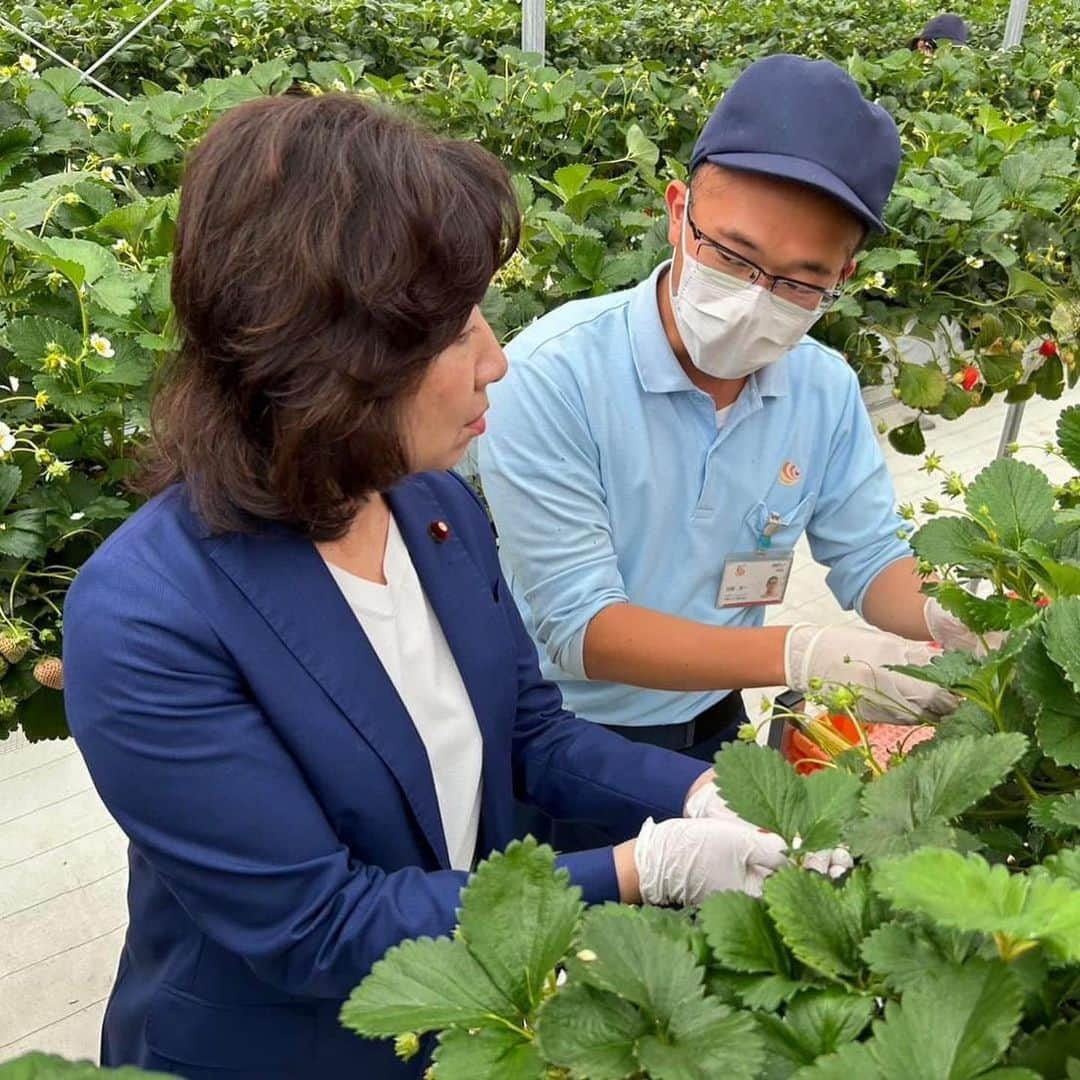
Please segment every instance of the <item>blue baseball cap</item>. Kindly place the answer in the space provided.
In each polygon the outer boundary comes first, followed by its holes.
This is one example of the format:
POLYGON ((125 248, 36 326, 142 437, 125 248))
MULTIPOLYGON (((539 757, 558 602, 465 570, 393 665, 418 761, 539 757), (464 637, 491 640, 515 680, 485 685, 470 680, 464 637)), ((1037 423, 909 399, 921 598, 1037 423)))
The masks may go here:
POLYGON ((967 24, 960 16, 950 13, 945 13, 932 18, 926 25, 918 37, 912 40, 910 47, 914 48, 920 40, 935 43, 939 40, 948 40, 960 45, 966 45, 969 39, 969 32, 967 24))
POLYGON ((764 58, 750 65, 727 91, 705 125, 692 154, 691 171, 704 162, 794 181, 817 189, 839 201, 871 229, 882 234, 886 230, 881 216, 898 174, 902 147, 895 122, 884 108, 865 99, 855 81, 835 64, 783 54, 764 58))

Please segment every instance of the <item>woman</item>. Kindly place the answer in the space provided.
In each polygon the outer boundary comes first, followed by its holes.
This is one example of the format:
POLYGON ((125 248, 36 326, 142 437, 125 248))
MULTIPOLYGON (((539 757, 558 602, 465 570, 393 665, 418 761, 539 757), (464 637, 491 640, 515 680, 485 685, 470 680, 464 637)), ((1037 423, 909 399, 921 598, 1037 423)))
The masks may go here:
POLYGON ((627 742, 564 712, 557 691, 539 677, 534 651, 500 575, 491 528, 470 490, 448 470, 484 427, 485 387, 504 373, 505 359, 476 305, 516 240, 517 212, 505 170, 480 147, 437 138, 355 97, 261 99, 235 109, 213 128, 188 162, 178 226, 172 296, 184 342, 154 401, 155 442, 145 484, 157 495, 93 556, 70 591, 66 612, 66 701, 72 729, 104 801, 130 838, 129 928, 104 1026, 103 1063, 134 1063, 194 1078, 415 1076, 423 1063, 399 1064, 386 1043, 364 1042, 338 1025, 340 1003, 389 947, 407 937, 448 934, 469 868, 511 838, 514 794, 555 815, 596 821, 625 843, 561 859, 589 901, 692 903, 717 887, 754 890, 783 859, 779 841, 734 818, 690 758, 627 742))

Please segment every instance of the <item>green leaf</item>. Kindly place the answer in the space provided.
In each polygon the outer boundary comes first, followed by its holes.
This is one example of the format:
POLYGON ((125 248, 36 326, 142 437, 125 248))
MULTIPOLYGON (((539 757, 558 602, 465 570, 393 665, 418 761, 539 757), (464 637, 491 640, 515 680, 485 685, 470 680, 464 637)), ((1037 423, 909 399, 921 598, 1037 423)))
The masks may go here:
POLYGON ((1072 467, 1080 471, 1080 405, 1074 405, 1062 411, 1058 419, 1056 432, 1058 445, 1063 455, 1072 467))
POLYGON ((835 846, 840 840, 844 825, 855 809, 860 785, 857 779, 848 774, 832 770, 807 779, 799 777, 780 753, 772 749, 738 742, 724 748, 717 758, 715 767, 717 786, 732 809, 746 820, 781 836, 790 844, 799 835, 808 851, 835 846))
POLYGON ((888 432, 888 442, 900 453, 910 455, 915 455, 923 453, 926 447, 925 439, 917 419, 906 424, 895 427, 888 432))
POLYGON ((875 870, 874 887, 898 908, 920 914, 946 927, 1003 936, 1018 942, 1039 941, 1064 960, 1075 962, 1080 958, 1080 891, 1066 879, 1015 875, 1002 865, 992 866, 979 856, 929 848, 883 862, 875 870))
POLYGON ((886 1076, 872 1055, 869 1043, 847 1043, 836 1053, 819 1058, 813 1065, 801 1069, 795 1074, 796 1080, 900 1080, 900 1076, 886 1076))
POLYGON ((555 171, 554 178, 558 193, 565 202, 581 192, 592 175, 592 166, 582 163, 565 166, 555 171))
POLYGON ((0 465, 0 513, 6 510, 22 484, 23 478, 22 470, 16 466, 8 465, 0 465))
MULTIPOLYGON (((127 1066, 116 1069, 103 1070, 87 1061, 68 1061, 58 1056, 35 1051, 4 1063, 0 1073, 5 1080, 102 1080, 103 1074, 110 1080, 176 1080, 174 1075, 127 1066)), ((46 74, 59 69, 50 69, 46 74)))
POLYGON ((1025 703, 1036 718, 1036 732, 1040 748, 1057 763, 1067 767, 1080 767, 1080 701, 1061 670, 1047 654, 1043 633, 1034 633, 1018 656, 1016 671, 1016 685, 1025 703))
POLYGON ((1022 986, 1009 970, 1000 964, 973 965, 938 975, 905 994, 901 1004, 887 1004, 884 1022, 875 1023, 873 1037, 867 1045, 885 1077, 892 1079, 921 1077, 945 1080, 969 1080, 982 1075, 1000 1059, 1020 1022, 1023 999, 1022 986))
POLYGON ((934 363, 923 365, 907 362, 900 362, 897 382, 902 402, 913 408, 932 408, 940 404, 946 392, 947 380, 943 371, 934 363))
POLYGON ((911 545, 918 557, 940 568, 960 566, 972 569, 989 568, 989 562, 979 551, 988 541, 988 536, 980 525, 969 519, 956 516, 944 516, 931 519, 919 528, 911 538, 911 545))
POLYGON ((997 534, 1000 543, 1016 550, 1029 538, 1039 538, 1053 521, 1054 505, 1054 491, 1044 474, 1032 465, 1010 458, 1003 458, 996 461, 981 472, 969 486, 965 498, 968 512, 993 534, 997 534))
POLYGON ((470 1028, 483 1026, 492 1015, 515 1019, 516 1008, 497 988, 460 940, 422 938, 406 941, 391 949, 352 993, 340 1012, 342 1023, 353 1031, 368 1037, 392 1036, 411 1031, 419 1033, 455 1026, 470 1028))
POLYGON ((960 651, 952 651, 933 656, 929 664, 921 666, 911 665, 893 665, 891 669, 947 689, 953 689, 971 684, 979 676, 980 664, 971 654, 960 651))
POLYGON ((789 955, 767 915, 761 901, 739 892, 718 892, 704 900, 698 914, 698 923, 704 931, 709 945, 717 961, 736 972, 791 975, 791 963, 789 955))
POLYGON ((945 609, 960 618, 962 622, 977 634, 985 634, 995 631, 1004 631, 1010 629, 1010 602, 1008 598, 995 595, 983 598, 977 596, 955 583, 943 582, 934 587, 933 594, 945 609))
POLYGON ((634 910, 617 904, 610 904, 587 911, 579 937, 580 951, 596 955, 587 962, 580 960, 581 952, 568 963, 573 977, 598 989, 613 993, 641 1007, 654 1019, 666 1023, 681 1009, 701 996, 703 975, 687 943, 675 939, 653 925, 634 910))
POLYGON ((859 273, 889 272, 902 265, 909 265, 918 266, 922 264, 918 253, 911 249, 879 247, 865 254, 858 262, 859 273))
POLYGON ((118 264, 111 252, 94 242, 85 240, 62 238, 54 238, 47 241, 48 247, 60 259, 81 269, 81 283, 92 285, 106 274, 118 272, 118 264))
POLYGON ((785 1062, 791 1069, 810 1065, 819 1057, 836 1052, 841 1046, 853 1042, 869 1024, 874 1007, 873 1000, 837 990, 807 992, 793 1002, 782 1019, 777 1015, 759 1014, 757 1020, 764 1036, 767 1055, 785 1062))
MULTIPOLYGON (((537 1036, 541 1050, 547 1061, 594 1080, 620 1080, 636 1071, 635 1043, 650 1029, 650 1024, 635 1006, 613 994, 580 984, 572 984, 565 987, 545 1003, 537 1016, 537 1036)), ((493 1074, 473 1073, 476 1077, 493 1074)))
POLYGON ((1051 658, 1065 672, 1075 692, 1080 693, 1080 597, 1070 596, 1057 599, 1046 611, 1044 629, 1046 649, 1051 658))
POLYGON ((866 870, 855 870, 840 887, 825 876, 789 866, 772 875, 765 883, 764 892, 767 909, 788 948, 804 964, 831 978, 856 977, 862 968, 860 948, 864 939, 880 919, 880 911, 869 891, 866 870))
POLYGON ((0 555, 7 555, 22 559, 30 559, 43 556, 47 549, 45 537, 45 511, 37 509, 29 509, 6 514, 0 522, 0 555))
POLYGON ((479 866, 463 893, 458 935, 494 984, 523 1014, 531 1012, 541 1001, 546 980, 569 949, 583 906, 580 889, 570 885, 568 871, 555 869, 555 853, 547 846, 541 847, 531 838, 511 844, 503 854, 495 853, 479 866))
POLYGON ((801 833, 804 851, 816 851, 834 847, 840 843, 848 822, 856 816, 863 787, 862 783, 857 775, 837 769, 826 769, 798 779, 807 795, 808 813, 801 833))
POLYGON ((863 957, 874 973, 882 977, 894 992, 903 993, 930 977, 955 968, 968 958, 966 954, 952 957, 944 955, 937 942, 923 929, 894 922, 878 928, 865 941, 862 948, 863 957))
POLYGON ((453 1028, 441 1033, 433 1058, 439 1080, 476 1080, 480 1077, 498 1077, 502 1080, 545 1080, 546 1066, 534 1042, 527 1039, 524 1033, 517 1034, 503 1026, 492 1028, 482 1027, 473 1031, 453 1028))
POLYGON ((1000 177, 1012 194, 1021 196, 1030 192, 1037 188, 1043 174, 1042 163, 1036 155, 1024 152, 1010 154, 1001 162, 1000 177))
POLYGON ((1013 299, 1021 296, 1030 295, 1049 298, 1053 296, 1051 285, 1029 272, 1014 266, 1007 269, 1009 284, 1009 298, 1013 299))
POLYGON ((660 153, 658 146, 648 138, 637 124, 632 124, 627 130, 626 136, 627 152, 627 157, 639 167, 648 170, 654 169, 658 162, 660 153))
POLYGON ((805 792, 792 766, 775 750, 738 742, 725 747, 715 760, 716 786, 733 811, 745 820, 779 835, 790 841, 803 824, 806 807, 805 792))
POLYGON ((1028 741, 1021 733, 1009 732, 980 737, 967 736, 933 743, 865 786, 861 802, 862 818, 847 831, 854 852, 866 857, 875 858, 908 850, 918 842, 950 843, 947 821, 958 816, 988 794, 1005 776, 1026 751, 1028 741))
POLYGON ((671 1020, 666 1035, 648 1034, 639 1039, 637 1050, 638 1061, 647 1076, 655 1080, 755 1080, 760 1070, 764 1055, 761 1037, 750 1014, 733 1012, 713 999, 698 999, 689 1003, 671 1020))
POLYGON ((719 997, 726 1003, 742 1006, 754 1010, 774 1011, 812 987, 812 983, 803 980, 780 975, 769 975, 714 971, 709 977, 708 984, 711 993, 719 997))
POLYGON ((18 358, 25 363, 37 366, 47 353, 49 343, 57 343, 68 356, 76 357, 82 349, 82 336, 74 328, 56 319, 30 316, 16 319, 7 326, 5 334, 9 346, 18 358))
POLYGON ((1039 1077, 1065 1077, 1069 1058, 1080 1059, 1080 1021, 1069 1022, 1063 1021, 1021 1036, 1014 1045, 1008 1057, 1008 1063, 1015 1067, 1032 1069, 1039 1077))

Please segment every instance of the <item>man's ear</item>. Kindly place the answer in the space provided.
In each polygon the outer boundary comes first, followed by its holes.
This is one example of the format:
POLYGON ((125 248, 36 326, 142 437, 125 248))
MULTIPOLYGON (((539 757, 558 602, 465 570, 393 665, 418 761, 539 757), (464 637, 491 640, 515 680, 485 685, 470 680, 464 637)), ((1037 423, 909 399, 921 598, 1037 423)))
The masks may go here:
POLYGON ((845 284, 852 278, 855 273, 857 268, 857 261, 852 257, 847 263, 843 269, 840 278, 841 284, 845 284))
POLYGON ((677 249, 679 243, 686 204, 689 197, 689 189, 686 183, 678 180, 672 180, 668 185, 665 192, 665 202, 669 217, 669 228, 668 235, 669 243, 677 249))

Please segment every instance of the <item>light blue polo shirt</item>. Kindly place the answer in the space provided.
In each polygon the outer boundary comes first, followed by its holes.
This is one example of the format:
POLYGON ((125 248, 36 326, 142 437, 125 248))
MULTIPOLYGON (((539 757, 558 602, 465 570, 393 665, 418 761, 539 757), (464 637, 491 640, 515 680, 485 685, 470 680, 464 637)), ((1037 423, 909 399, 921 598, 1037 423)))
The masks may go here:
POLYGON ((480 477, 499 532, 502 566, 548 677, 558 681, 569 708, 595 722, 633 726, 684 722, 724 696, 724 692, 664 692, 584 678, 583 639, 590 620, 607 605, 624 601, 717 626, 760 626, 764 609, 716 607, 725 556, 754 550, 772 512, 784 523, 772 539, 772 550, 790 549, 805 531, 815 559, 829 567, 828 585, 844 609, 857 608, 876 574, 911 551, 897 536, 894 489, 853 372, 840 355, 807 337, 778 363, 753 374, 719 429, 714 401, 688 381, 663 331, 656 294, 659 269, 634 289, 566 304, 530 325, 508 346, 509 374, 489 389, 488 433, 478 443, 480 477))

